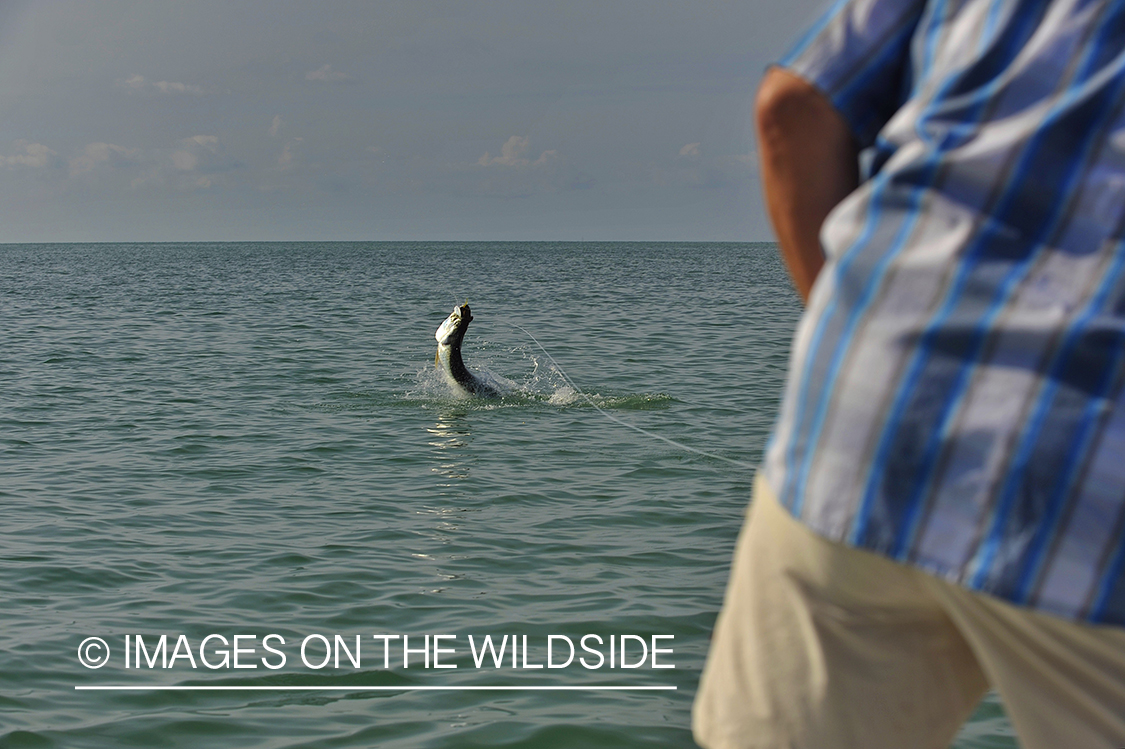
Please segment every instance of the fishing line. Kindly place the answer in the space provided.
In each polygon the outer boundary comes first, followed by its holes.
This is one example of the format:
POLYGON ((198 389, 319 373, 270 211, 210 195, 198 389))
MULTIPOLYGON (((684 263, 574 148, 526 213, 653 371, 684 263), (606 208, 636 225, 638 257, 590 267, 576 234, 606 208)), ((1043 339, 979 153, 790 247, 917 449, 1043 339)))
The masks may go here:
POLYGON ((566 383, 592 407, 599 413, 609 420, 652 438, 660 440, 680 449, 729 463, 750 470, 756 470, 757 466, 691 447, 622 420, 605 411, 580 389, 561 367, 558 363, 532 333, 521 326, 507 321, 501 321, 524 332, 538 347, 551 363, 566 383))

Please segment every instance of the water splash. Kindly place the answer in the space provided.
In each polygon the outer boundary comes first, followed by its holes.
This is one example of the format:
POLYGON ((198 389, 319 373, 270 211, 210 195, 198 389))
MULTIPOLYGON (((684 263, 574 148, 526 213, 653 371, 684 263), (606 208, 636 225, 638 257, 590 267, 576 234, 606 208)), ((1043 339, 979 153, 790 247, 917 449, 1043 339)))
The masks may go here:
POLYGON ((660 440, 680 449, 714 459, 726 462, 750 470, 756 470, 757 466, 689 446, 629 423, 614 416, 603 409, 581 390, 565 372, 557 362, 532 333, 521 326, 514 323, 505 323, 522 331, 530 338, 548 359, 554 368, 571 389, 573 393, 580 397, 603 416, 613 422, 638 432, 652 438, 660 440))

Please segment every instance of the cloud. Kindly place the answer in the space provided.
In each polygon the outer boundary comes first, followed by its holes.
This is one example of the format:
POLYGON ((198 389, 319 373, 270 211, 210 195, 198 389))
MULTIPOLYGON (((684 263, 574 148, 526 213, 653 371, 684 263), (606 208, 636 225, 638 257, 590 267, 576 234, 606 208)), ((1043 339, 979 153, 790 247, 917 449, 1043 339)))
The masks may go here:
POLYGON ((197 155, 185 150, 176 150, 171 155, 171 160, 174 167, 183 171, 193 171, 197 166, 200 159, 197 155))
POLYGON ((544 166, 559 158, 558 150, 548 150, 543 152, 537 160, 531 164, 533 166, 544 166))
POLYGON ((537 158, 531 159, 531 142, 529 136, 510 136, 502 145, 499 157, 486 152, 474 165, 476 180, 472 190, 477 193, 501 197, 520 198, 540 193, 589 188, 594 184, 592 178, 571 168, 560 153, 553 149, 542 151, 537 158))
POLYGON ((15 144, 19 152, 11 156, 0 156, 0 166, 9 167, 22 167, 38 169, 49 167, 57 163, 57 153, 45 145, 24 140, 18 140, 15 144))
POLYGON ((136 90, 140 90, 144 88, 145 84, 145 78, 139 74, 135 74, 126 79, 118 79, 115 84, 120 87, 136 90))
POLYGON ((170 191, 194 190, 236 184, 245 166, 226 152, 223 143, 217 135, 201 134, 168 143, 164 147, 138 148, 100 141, 64 151, 62 155, 45 144, 23 140, 17 141, 4 153, 0 151, 0 170, 6 174, 5 180, 31 180, 27 184, 54 185, 65 195, 71 190, 92 194, 109 195, 131 190, 170 191))
POLYGON ((301 137, 294 138, 284 146, 281 154, 278 159, 278 167, 285 168, 289 167, 293 162, 294 157, 293 148, 303 140, 301 137))
POLYGON ((152 151, 141 155, 140 159, 146 167, 144 173, 132 180, 132 188, 168 186, 180 189, 206 189, 225 179, 225 173, 241 168, 241 164, 227 154, 218 136, 210 135, 196 135, 176 142, 171 148, 152 151))
POLYGON ((276 137, 284 123, 279 115, 275 115, 272 122, 267 134, 271 137, 276 137))
POLYGON ((501 146, 501 155, 497 157, 491 157, 489 152, 485 152, 478 161, 478 165, 485 166, 494 165, 517 166, 529 163, 522 155, 529 149, 530 139, 525 136, 517 136, 513 135, 501 146))
POLYGON ((161 94, 179 94, 202 95, 206 92, 202 87, 192 84, 187 84, 178 82, 158 81, 149 82, 142 75, 134 74, 124 79, 118 79, 115 83, 118 87, 137 92, 149 92, 154 91, 161 94))
POLYGON ((745 183, 752 180, 758 169, 757 155, 753 152, 742 154, 731 154, 719 156, 704 156, 700 143, 688 143, 680 149, 678 157, 662 165, 652 166, 650 177, 657 185, 696 188, 720 188, 745 183))
POLYGON ((217 153, 219 148, 219 141, 217 136, 195 136, 179 141, 177 149, 173 151, 170 157, 173 165, 181 171, 194 171, 199 167, 202 156, 206 153, 217 153))
POLYGON ((168 170, 163 168, 156 174, 157 181, 168 181, 173 185, 182 189, 205 189, 211 187, 221 174, 240 167, 239 163, 227 155, 219 138, 212 135, 198 135, 180 140, 168 156, 172 169, 168 170))
POLYGON ((679 156, 685 158, 698 158, 701 154, 701 148, 700 150, 701 143, 697 142, 692 143, 688 143, 681 148, 679 152, 679 156))
POLYGON ((82 154, 71 159, 69 163, 69 172, 72 177, 89 172, 102 165, 113 167, 136 165, 141 155, 139 149, 131 149, 116 145, 102 142, 87 144, 82 154))
MULTIPOLYGON (((77 184, 84 183, 88 189, 103 191, 122 188, 192 190, 207 188, 230 182, 229 173, 244 167, 227 153, 220 138, 215 135, 197 135, 174 142, 163 148, 132 148, 105 142, 89 143, 65 163, 69 168, 68 176, 77 184)), ((35 148, 18 158, 29 159, 31 154, 41 154, 35 148)), ((50 151, 50 158, 62 162, 50 151)))
POLYGON ((231 168, 231 161, 224 156, 218 136, 208 135, 197 135, 178 142, 170 157, 173 166, 178 170, 186 172, 214 173, 231 168))
POLYGON ((152 84, 160 93, 187 93, 201 96, 204 92, 202 88, 196 85, 175 82, 157 81, 152 84))
POLYGON ((304 79, 311 81, 344 82, 351 80, 351 76, 343 72, 333 70, 331 64, 325 64, 316 70, 307 72, 304 79))
POLYGON ((501 147, 501 155, 493 158, 488 151, 478 160, 477 164, 484 167, 495 165, 510 167, 532 166, 533 167, 544 166, 559 157, 556 150, 544 151, 534 162, 524 156, 530 146, 530 139, 526 136, 511 136, 501 147))

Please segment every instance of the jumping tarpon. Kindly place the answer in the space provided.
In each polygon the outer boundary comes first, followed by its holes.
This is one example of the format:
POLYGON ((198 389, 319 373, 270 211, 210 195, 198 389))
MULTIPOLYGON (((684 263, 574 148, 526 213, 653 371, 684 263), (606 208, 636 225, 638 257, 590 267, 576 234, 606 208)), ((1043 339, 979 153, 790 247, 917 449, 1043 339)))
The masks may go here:
POLYGON ((469 372, 463 361, 461 350, 463 339, 468 326, 473 319, 468 303, 454 308, 452 312, 436 331, 435 336, 438 343, 435 365, 441 369, 451 386, 468 396, 500 397, 500 393, 496 388, 469 372))

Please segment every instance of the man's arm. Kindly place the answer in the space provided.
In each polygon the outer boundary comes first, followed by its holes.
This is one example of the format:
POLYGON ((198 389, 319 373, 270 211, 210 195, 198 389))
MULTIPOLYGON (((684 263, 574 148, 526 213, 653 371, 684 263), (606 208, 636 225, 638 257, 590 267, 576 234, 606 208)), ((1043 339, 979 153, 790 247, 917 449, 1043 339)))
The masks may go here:
POLYGON ((766 203, 783 255, 801 298, 806 300, 824 260, 819 240, 819 231, 828 213, 858 185, 858 150, 848 125, 826 97, 805 80, 779 68, 772 68, 767 73, 758 91, 756 102, 756 121, 766 203))

